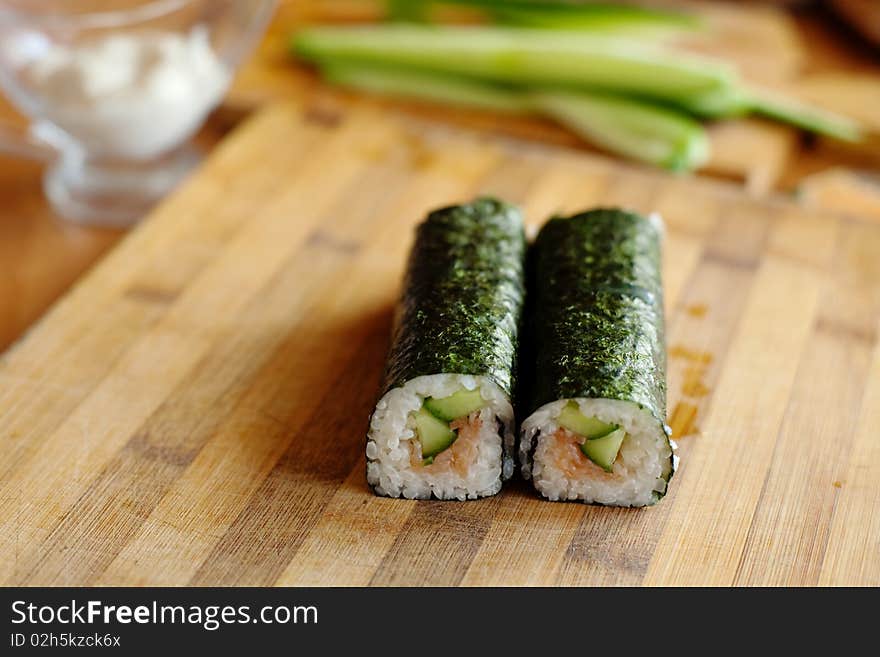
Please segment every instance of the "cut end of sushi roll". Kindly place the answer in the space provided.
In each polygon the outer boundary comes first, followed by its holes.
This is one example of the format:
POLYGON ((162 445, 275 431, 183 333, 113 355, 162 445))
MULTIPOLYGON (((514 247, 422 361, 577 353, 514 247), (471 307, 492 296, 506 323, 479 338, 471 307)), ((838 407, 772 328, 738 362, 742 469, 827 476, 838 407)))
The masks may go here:
POLYGON ((367 480, 378 495, 414 499, 474 499, 495 494, 514 471, 513 453, 515 440, 513 408, 507 396, 497 384, 485 377, 457 374, 438 374, 417 377, 390 390, 380 399, 372 416, 367 438, 367 480))
POLYGON ((532 479, 535 489, 544 497, 553 501, 580 501, 587 503, 620 506, 645 506, 653 504, 664 495, 674 468, 673 449, 665 426, 649 411, 634 403, 620 400, 579 398, 558 400, 542 406, 524 421, 521 432, 520 457, 524 477, 532 479))

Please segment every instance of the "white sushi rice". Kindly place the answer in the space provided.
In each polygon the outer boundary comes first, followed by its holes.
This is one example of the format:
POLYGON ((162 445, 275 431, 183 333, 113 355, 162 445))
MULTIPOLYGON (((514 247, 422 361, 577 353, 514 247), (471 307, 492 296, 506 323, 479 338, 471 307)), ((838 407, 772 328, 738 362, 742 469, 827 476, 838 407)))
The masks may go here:
POLYGON ((579 500, 584 502, 620 506, 644 506, 652 504, 665 492, 668 478, 673 468, 673 447, 651 413, 632 403, 618 400, 578 398, 574 400, 583 415, 623 427, 627 432, 609 478, 599 471, 595 477, 586 476, 570 477, 556 466, 552 459, 549 439, 559 428, 557 418, 569 400, 558 400, 542 406, 524 421, 521 430, 520 459, 523 477, 532 479, 536 489, 550 500, 579 500))
POLYGON ((497 384, 483 377, 455 374, 437 374, 414 378, 402 386, 391 390, 380 399, 372 416, 367 438, 367 479, 378 494, 413 499, 427 499, 433 496, 440 499, 472 499, 496 494, 500 489, 503 481, 512 475, 514 468, 513 454, 515 441, 513 408, 507 396, 497 384), (411 415, 421 407, 426 397, 444 398, 463 388, 472 390, 478 388, 487 405, 480 411, 481 423, 477 461, 469 466, 466 478, 454 472, 438 473, 411 465, 410 442, 417 440, 411 415), (499 420, 503 426, 503 440, 498 431, 499 420))

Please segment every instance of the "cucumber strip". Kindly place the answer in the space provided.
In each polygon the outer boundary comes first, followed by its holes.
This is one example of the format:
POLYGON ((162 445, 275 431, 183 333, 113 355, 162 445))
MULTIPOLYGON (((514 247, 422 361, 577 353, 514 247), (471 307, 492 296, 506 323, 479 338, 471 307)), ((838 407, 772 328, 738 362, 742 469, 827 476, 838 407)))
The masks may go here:
POLYGON ((317 27, 301 31, 293 37, 293 49, 305 58, 324 62, 344 60, 365 64, 394 65, 495 80, 508 83, 601 88, 610 91, 674 101, 725 91, 737 83, 736 70, 721 62, 628 40, 595 35, 581 31, 529 29, 525 28, 456 26, 452 27, 394 24, 387 25, 348 27, 317 27))
POLYGON ((372 67, 344 62, 332 62, 320 67, 327 81, 343 86, 371 93, 397 97, 443 103, 455 106, 518 114, 533 111, 530 102, 523 94, 496 86, 489 83, 458 77, 432 73, 427 73, 399 68, 372 67))
POLYGON ((387 0, 386 4, 387 14, 389 19, 394 20, 420 22, 426 22, 429 17, 429 10, 432 2, 428 1, 412 0, 387 0))
POLYGON ((641 16, 627 16, 605 15, 587 12, 580 14, 548 11, 525 8, 512 7, 508 8, 499 8, 490 12, 493 19, 502 24, 527 27, 535 27, 558 30, 571 29, 588 30, 592 33, 617 34, 666 35, 693 28, 690 24, 682 22, 644 20, 641 16))
POLYGON ((533 103, 546 114, 575 131, 589 141, 616 153, 676 171, 692 170, 706 163, 710 154, 710 144, 704 128, 697 122, 687 116, 672 110, 625 98, 580 93, 543 91, 532 94, 533 103))
MULTIPOLYGON (((530 105, 497 83, 596 95, 600 91, 613 96, 633 96, 633 111, 617 106, 622 115, 610 130, 597 116, 588 121, 572 119, 566 103, 552 102, 553 114, 593 140, 605 135, 604 145, 611 150, 676 169, 691 169, 703 162, 708 154, 706 137, 673 110, 649 107, 645 100, 654 99, 704 118, 728 118, 753 112, 819 134, 850 142, 860 141, 864 130, 856 121, 773 92, 741 86, 735 70, 723 62, 624 39, 601 36, 582 31, 494 27, 444 27, 402 24, 364 27, 321 27, 304 30, 294 36, 292 46, 302 56, 317 62, 343 82, 393 92, 502 111, 525 112, 530 105), (658 131, 688 134, 665 159, 651 141, 658 131), (627 134, 628 130, 615 130, 621 123, 636 125, 647 119, 650 124, 644 156, 638 157, 632 143, 643 136, 627 134), (365 72, 378 67, 395 69, 396 80, 365 72)), ((596 103, 589 110, 586 104, 580 109, 596 115, 596 103)))
POLYGON ((694 29, 703 25, 697 16, 677 11, 651 8, 642 6, 600 2, 576 3, 554 0, 537 1, 533 0, 387 0, 389 18, 396 20, 425 20, 434 6, 455 6, 481 10, 489 17, 503 23, 551 28, 586 28, 594 30, 621 32, 638 31, 641 35, 647 31, 664 33, 694 29))
POLYGON ((752 103, 742 87, 731 87, 723 91, 715 93, 683 98, 676 102, 677 106, 683 110, 698 117, 706 119, 715 119, 738 118, 746 115, 752 110, 752 103))
POLYGON ((745 93, 751 108, 754 112, 780 122, 787 123, 807 131, 848 142, 859 142, 863 136, 863 130, 859 123, 849 118, 764 89, 751 88, 745 93))
POLYGON ((596 3, 576 5, 568 3, 517 3, 491 2, 488 11, 494 19, 505 24, 552 29, 585 29, 607 33, 636 33, 641 36, 654 34, 663 35, 700 28, 702 24, 696 16, 682 13, 637 6, 596 3))
POLYGON ((527 93, 459 77, 401 69, 334 62, 322 68, 331 82, 368 92, 514 114, 541 113, 562 123, 590 142, 618 154, 675 170, 688 170, 701 166, 709 157, 709 142, 704 130, 698 123, 672 110, 633 100, 583 92, 543 92, 527 93))

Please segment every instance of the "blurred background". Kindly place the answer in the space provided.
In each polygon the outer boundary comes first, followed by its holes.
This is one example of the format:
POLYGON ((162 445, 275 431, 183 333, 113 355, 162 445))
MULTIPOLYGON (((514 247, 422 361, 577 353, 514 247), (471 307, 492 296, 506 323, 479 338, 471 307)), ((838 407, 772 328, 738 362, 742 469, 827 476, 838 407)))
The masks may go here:
MULTIPOLYGON (((813 208, 880 220, 880 3, 875 0, 701 1, 638 2, 629 13, 608 2, 580 12, 584 3, 564 2, 563 9, 540 6, 540 0, 480 1, 283 0, 279 2, 129 2, 125 10, 159 6, 181 24, 181 40, 87 43, 81 51, 55 2, 0 2, 0 76, 5 92, 0 108, 0 352, 13 342, 87 269, 125 235, 155 200, 149 197, 124 221, 96 220, 63 210, 72 171, 94 160, 111 178, 121 172, 140 183, 158 170, 174 172, 151 187, 159 198, 255 110, 274 102, 339 94, 402 107, 408 112, 473 129, 566 145, 645 166, 676 170, 674 175, 713 177, 755 196, 785 195, 813 208), (546 89, 541 79, 519 80, 521 70, 471 71, 467 55, 450 59, 451 71, 438 64, 410 67, 414 39, 406 30, 424 30, 427 23, 438 29, 541 30, 541 37, 560 43, 587 32, 626 43, 619 48, 629 67, 619 71, 620 89, 586 90, 575 98, 546 89), (669 76, 722 77, 728 65, 742 77, 730 94, 678 97, 678 92, 632 68, 633 59, 655 65, 652 48, 711 59, 669 59, 669 76), (148 104, 148 96, 122 97, 118 90, 136 64, 148 60, 156 95, 178 93, 178 106, 148 104), (400 29, 352 44, 348 28, 363 25, 400 29), (144 147, 165 141, 168 147, 148 154, 144 147), (313 26, 333 26, 336 31, 301 32, 313 26), (67 110, 74 97, 78 115, 67 110), (39 105, 28 103, 41 90, 39 105)), ((476 43, 492 48, 500 33, 469 33, 466 50, 476 43)), ((112 34, 112 24, 82 28, 112 34)))

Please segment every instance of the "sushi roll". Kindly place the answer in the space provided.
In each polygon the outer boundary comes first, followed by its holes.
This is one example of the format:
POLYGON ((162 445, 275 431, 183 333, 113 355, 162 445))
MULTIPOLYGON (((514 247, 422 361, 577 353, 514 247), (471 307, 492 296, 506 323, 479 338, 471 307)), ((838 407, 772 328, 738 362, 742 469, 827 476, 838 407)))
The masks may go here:
POLYGON ((369 423, 366 449, 368 482, 378 495, 416 499, 472 499, 496 494, 515 469, 515 435, 512 399, 519 330, 525 289, 524 268, 526 245, 521 214, 516 208, 492 199, 480 199, 472 203, 433 211, 417 229, 415 242, 409 258, 380 397, 369 423))
POLYGON ((666 419, 665 347, 662 290, 660 273, 662 226, 659 217, 646 218, 622 210, 600 209, 567 218, 553 218, 539 231, 530 258, 530 291, 533 303, 530 326, 532 349, 528 365, 532 382, 528 415, 521 427, 519 455, 523 477, 530 479, 538 493, 549 500, 567 500, 615 506, 647 506, 663 497, 676 463, 666 419))

